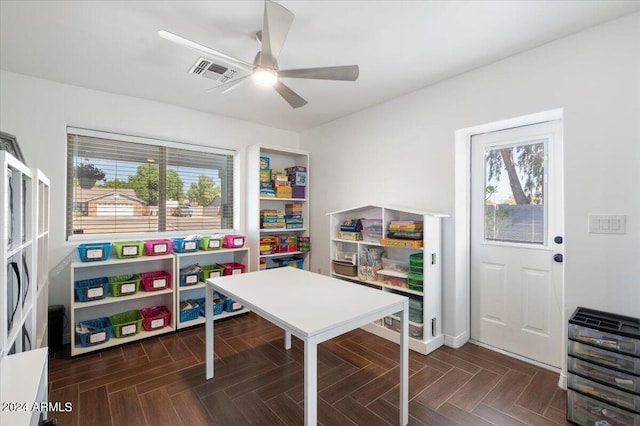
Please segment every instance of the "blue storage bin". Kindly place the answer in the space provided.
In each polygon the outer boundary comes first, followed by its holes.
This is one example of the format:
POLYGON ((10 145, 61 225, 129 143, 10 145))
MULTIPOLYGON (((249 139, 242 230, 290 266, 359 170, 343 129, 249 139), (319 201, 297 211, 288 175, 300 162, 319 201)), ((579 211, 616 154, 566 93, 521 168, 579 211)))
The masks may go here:
POLYGON ((101 277, 76 281, 75 280, 74 285, 76 300, 80 302, 86 302, 96 300, 104 299, 107 295, 109 288, 109 281, 108 277, 101 277))
MULTIPOLYGON (((221 300, 217 303, 213 303, 213 315, 220 315, 224 311, 225 303, 228 299, 216 293, 214 297, 214 301, 217 298, 221 300)), ((200 316, 206 316, 205 305, 205 298, 195 299, 200 305, 200 316)))
POLYGON ((172 238, 172 244, 173 250, 178 253, 182 253, 193 252, 198 251, 200 243, 200 239, 195 239, 187 240, 184 238, 172 238))
POLYGON ((110 319, 107 317, 103 317, 90 320, 83 321, 78 324, 78 326, 86 328, 87 332, 80 332, 76 331, 76 344, 80 344, 80 346, 85 347, 92 346, 108 342, 112 335, 112 325, 110 319))
POLYGON ((111 248, 111 243, 86 243, 84 244, 80 244, 77 248, 80 258, 82 262, 101 261, 106 260, 109 256, 110 246, 111 248))
POLYGON ((184 274, 180 274, 179 277, 179 286, 188 286, 195 285, 199 283, 201 278, 201 273, 199 272, 193 272, 195 273, 184 274))
POLYGON ((182 309, 179 310, 179 314, 180 322, 184 322, 194 320, 198 318, 200 313, 200 304, 197 300, 191 299, 187 301, 191 304, 192 308, 182 309))

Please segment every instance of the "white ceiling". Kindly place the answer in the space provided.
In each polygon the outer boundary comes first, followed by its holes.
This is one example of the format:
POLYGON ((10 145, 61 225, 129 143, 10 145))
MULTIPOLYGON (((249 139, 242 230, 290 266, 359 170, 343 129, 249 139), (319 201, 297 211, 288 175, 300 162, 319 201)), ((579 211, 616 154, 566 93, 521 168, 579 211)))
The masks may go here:
POLYGON ((98 90, 149 99, 295 131, 307 129, 476 68, 640 9, 640 1, 329 1, 279 1, 296 16, 279 59, 280 69, 356 64, 361 67, 358 82, 323 81, 288 79, 285 83, 308 101, 309 105, 293 110, 275 91, 246 84, 225 94, 206 93, 215 83, 187 72, 200 55, 158 37, 157 30, 164 29, 251 63, 259 47, 254 37, 262 22, 263 6, 261 1, 2 1, 0 5, 0 67, 5 70, 98 90))

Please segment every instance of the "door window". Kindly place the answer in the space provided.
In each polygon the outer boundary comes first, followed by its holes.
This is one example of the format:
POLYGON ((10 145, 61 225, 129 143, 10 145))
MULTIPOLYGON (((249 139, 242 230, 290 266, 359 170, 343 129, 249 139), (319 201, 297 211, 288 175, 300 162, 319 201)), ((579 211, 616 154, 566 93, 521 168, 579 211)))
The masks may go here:
POLYGON ((513 146, 486 148, 484 152, 485 199, 484 204, 484 240, 488 241, 536 244, 546 244, 546 226, 545 183, 546 144, 544 140, 535 140, 513 146))

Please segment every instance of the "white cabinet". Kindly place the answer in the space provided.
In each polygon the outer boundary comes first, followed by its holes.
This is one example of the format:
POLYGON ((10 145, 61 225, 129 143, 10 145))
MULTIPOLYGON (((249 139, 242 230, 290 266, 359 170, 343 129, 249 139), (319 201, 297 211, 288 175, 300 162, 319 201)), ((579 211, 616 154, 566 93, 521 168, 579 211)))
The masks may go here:
MULTIPOLYGON (((351 282, 406 296, 410 299, 410 348, 426 355, 445 343, 441 328, 441 284, 442 265, 441 252, 441 221, 448 215, 401 207, 367 205, 330 213, 330 243, 331 275, 351 282), (342 231, 341 227, 348 222, 357 227, 357 232, 342 231), (359 228, 362 224, 365 229, 361 232, 359 228)), ((399 343, 399 318, 392 316, 363 327, 368 331, 399 343)))
POLYGON ((46 345, 47 309, 47 281, 48 215, 49 181, 40 171, 30 169, 5 151, 0 151, 0 203, 1 207, 0 224, 0 319, 0 356, 21 352, 46 345))
MULTIPOLYGON (((225 270, 218 265, 230 264, 231 272, 237 273, 242 271, 246 272, 249 259, 249 248, 242 248, 225 248, 217 250, 182 253, 175 253, 176 286, 175 290, 177 329, 205 323, 205 317, 194 311, 193 317, 186 311, 181 320, 180 307, 182 302, 188 300, 205 299, 205 281, 210 277, 223 275, 225 270), (180 270, 198 264, 203 270, 198 274, 185 274, 180 278, 180 270)), ((248 312, 245 307, 231 311, 224 310, 214 315, 214 320, 225 318, 248 312)))
POLYGON ((304 269, 309 269, 308 250, 300 250, 302 244, 298 243, 298 250, 281 250, 288 244, 279 244, 280 241, 285 242, 288 236, 298 239, 302 237, 309 238, 309 195, 308 191, 309 165, 309 154, 305 151, 258 145, 254 145, 248 148, 247 157, 247 243, 251 250, 250 270, 254 271, 276 267, 280 266, 290 260, 300 263, 304 269), (299 174, 298 185, 293 186, 291 196, 268 196, 261 192, 262 184, 265 180, 264 174, 266 170, 285 170, 296 167, 305 172, 299 174), (297 224, 289 223, 289 218, 286 225, 266 228, 261 224, 261 212, 269 210, 275 212, 287 213, 287 205, 295 207, 301 217, 297 224), (276 237, 278 241, 279 250, 265 250, 264 245, 260 245, 261 239, 266 237, 276 237), (264 158, 268 158, 268 165, 264 165, 264 158))
POLYGON ((172 254, 156 256, 147 256, 125 259, 110 258, 104 261, 80 262, 72 262, 70 266, 71 282, 70 308, 71 340, 71 355, 73 356, 122 344, 148 337, 175 331, 176 318, 174 291, 176 274, 174 267, 174 258, 172 254), (92 341, 85 337, 84 343, 76 331, 76 325, 83 322, 104 318, 130 311, 158 306, 164 306, 171 312, 171 318, 169 324, 165 326, 146 331, 142 327, 138 327, 139 332, 123 337, 116 337, 114 332, 108 340, 104 341, 104 335, 96 334, 99 338, 92 341), (96 287, 94 294, 87 293, 81 298, 88 301, 80 301, 75 290, 75 282, 119 276, 161 271, 168 272, 172 277, 169 287, 152 291, 144 291, 142 282, 136 293, 115 297, 107 292, 105 298, 99 298, 101 289, 96 287))
MULTIPOLYGON (((24 425, 37 426, 40 422, 40 418, 46 419, 48 415, 48 348, 41 348, 8 356, 0 357, 0 376, 2 380, 0 384, 0 400, 3 404, 3 408, 0 412, 0 425, 24 425)), ((66 401, 63 408, 69 409, 71 403, 66 401)))

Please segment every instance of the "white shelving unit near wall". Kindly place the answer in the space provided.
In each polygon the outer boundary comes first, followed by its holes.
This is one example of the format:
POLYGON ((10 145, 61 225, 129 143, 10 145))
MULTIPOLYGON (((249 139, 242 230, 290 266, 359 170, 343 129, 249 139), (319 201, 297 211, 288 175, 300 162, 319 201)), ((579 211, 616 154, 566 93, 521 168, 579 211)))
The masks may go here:
POLYGON ((32 228, 35 232, 34 247, 35 262, 32 274, 34 278, 37 304, 33 317, 34 322, 32 326, 35 331, 34 349, 48 346, 48 309, 49 275, 48 261, 49 257, 50 207, 50 181, 41 171, 36 169, 33 175, 33 222, 32 228))
POLYGON ((250 271, 258 271, 262 262, 265 268, 275 267, 278 259, 291 257, 302 260, 304 269, 309 269, 309 253, 300 251, 268 254, 260 252, 260 238, 264 236, 293 235, 300 237, 309 237, 309 153, 305 151, 278 147, 259 145, 254 145, 248 148, 247 157, 247 243, 251 250, 250 271), (306 183, 304 187, 304 196, 299 196, 295 198, 281 198, 260 196, 260 157, 269 157, 269 169, 284 169, 295 166, 306 167, 306 183), (276 210, 284 212, 286 205, 291 203, 299 203, 302 207, 303 227, 298 229, 279 228, 275 229, 262 229, 260 225, 260 210, 276 210))
POLYGON ((48 310, 47 306, 48 270, 47 264, 49 221, 49 180, 38 170, 32 170, 5 151, 0 151, 0 273, 3 277, 0 281, 0 356, 19 353, 46 345, 48 310))
MULTIPOLYGON (((205 281, 210 277, 202 275, 200 280, 196 284, 180 286, 180 280, 179 273, 181 269, 197 264, 203 267, 225 263, 238 263, 247 266, 249 258, 249 249, 245 247, 241 248, 225 248, 217 250, 205 251, 199 251, 183 253, 175 253, 176 271, 175 289, 176 309, 176 325, 177 329, 188 327, 205 323, 205 316, 199 316, 192 320, 181 321, 179 313, 180 303, 185 300, 192 299, 201 299, 205 297, 205 281)), ((226 318, 248 312, 250 311, 246 308, 242 307, 242 309, 230 312, 224 311, 220 314, 214 315, 214 320, 226 318)))
POLYGON ((71 356, 78 355, 119 345, 144 338, 171 332, 176 329, 176 316, 174 294, 175 281, 174 258, 172 254, 157 256, 144 256, 126 259, 115 259, 112 254, 112 258, 102 261, 82 262, 78 261, 70 263, 71 282, 70 308, 71 340, 71 356), (171 321, 169 325, 152 331, 140 330, 137 334, 117 339, 114 334, 108 341, 84 347, 79 343, 76 334, 76 324, 84 321, 107 317, 127 311, 153 307, 163 305, 171 311, 171 321), (113 297, 109 295, 102 299, 81 302, 76 296, 74 285, 76 281, 105 277, 136 274, 143 272, 155 272, 164 271, 170 273, 172 278, 171 287, 165 289, 147 292, 142 290, 142 284, 135 294, 113 297))
MULTIPOLYGON (((409 333, 410 349, 421 353, 427 354, 443 345, 441 295, 442 278, 441 237, 442 219, 449 215, 401 207, 367 205, 330 213, 330 243, 331 275, 351 282, 355 285, 364 285, 374 288, 407 296, 410 300, 410 322, 409 333), (389 225, 391 221, 414 221, 423 223, 423 236, 415 245, 421 245, 414 248, 383 245, 379 239, 367 240, 355 240, 346 238, 348 234, 340 234, 342 222, 357 219, 371 219, 380 221, 382 238, 389 237, 389 225), (417 290, 398 285, 398 281, 391 279, 392 283, 376 270, 367 269, 366 258, 371 252, 391 263, 408 263, 410 255, 422 253, 423 257, 423 290, 417 290), (334 260, 352 260, 343 268, 335 265, 334 260), (419 310, 413 310, 417 306, 422 307, 421 315, 419 310)), ((400 334, 396 331, 399 325, 399 319, 392 316, 378 322, 369 324, 363 329, 398 343, 400 334)), ((398 273, 395 278, 407 278, 407 274, 398 273)), ((388 276, 395 275, 392 270, 388 276)))

